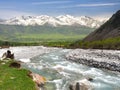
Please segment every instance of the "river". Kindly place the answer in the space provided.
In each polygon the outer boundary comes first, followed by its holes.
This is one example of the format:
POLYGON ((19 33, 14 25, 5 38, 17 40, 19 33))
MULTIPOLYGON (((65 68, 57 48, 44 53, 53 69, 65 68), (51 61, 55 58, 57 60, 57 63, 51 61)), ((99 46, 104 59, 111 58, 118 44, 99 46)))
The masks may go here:
MULTIPOLYGON (((20 60, 24 62, 22 66, 27 69, 28 69, 45 77, 46 77, 47 81, 45 86, 45 90, 69 90, 69 85, 75 82, 75 81, 82 80, 89 77, 94 79, 92 80, 94 81, 90 82, 90 83, 94 90, 120 90, 120 73, 118 73, 102 69, 99 69, 83 65, 72 62, 66 59, 65 55, 69 53, 68 52, 72 51, 72 49, 53 48, 48 48, 40 46, 36 46, 38 47, 13 47, 9 48, 13 53, 14 51, 15 56, 17 60, 20 60)), ((8 49, 3 49, 2 49, 1 48, 0 53, 2 53, 8 49)))

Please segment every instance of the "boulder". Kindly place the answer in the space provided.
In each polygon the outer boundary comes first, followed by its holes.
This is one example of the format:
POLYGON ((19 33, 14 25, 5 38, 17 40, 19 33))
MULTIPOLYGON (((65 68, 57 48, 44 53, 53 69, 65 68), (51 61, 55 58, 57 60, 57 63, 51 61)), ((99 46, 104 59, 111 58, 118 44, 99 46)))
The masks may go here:
POLYGON ((74 86, 72 85, 70 85, 69 88, 69 90, 75 90, 74 86))
POLYGON ((11 67, 16 68, 20 68, 21 66, 22 65, 18 62, 13 62, 8 66, 11 67))
POLYGON ((93 78, 89 77, 86 79, 89 81, 93 81, 93 78))
POLYGON ((78 81, 73 84, 72 83, 69 87, 69 90, 93 90, 93 88, 90 83, 91 82, 87 80, 89 79, 85 79, 78 81))
POLYGON ((8 52, 3 53, 2 58, 1 56, 1 60, 10 59, 14 59, 14 54, 10 52, 12 51, 8 50, 6 51, 8 52))
POLYGON ((76 88, 76 90, 81 90, 80 87, 81 87, 79 82, 77 82, 75 86, 76 88))
POLYGON ((28 76, 30 76, 36 84, 40 87, 41 87, 45 84, 46 80, 46 78, 40 75, 35 73, 29 72, 28 76))

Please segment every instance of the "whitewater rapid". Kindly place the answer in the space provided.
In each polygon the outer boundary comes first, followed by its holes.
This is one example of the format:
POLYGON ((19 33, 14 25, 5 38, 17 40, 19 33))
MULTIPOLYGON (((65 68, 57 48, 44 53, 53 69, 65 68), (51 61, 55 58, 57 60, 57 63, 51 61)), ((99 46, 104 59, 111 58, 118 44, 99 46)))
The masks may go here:
POLYGON ((2 54, 6 52, 8 50, 10 50, 13 54, 14 52, 15 59, 23 62, 30 62, 30 58, 34 57, 38 55, 42 55, 43 54, 48 53, 52 50, 53 52, 54 49, 58 49, 56 48, 51 48, 53 47, 47 48, 43 46, 22 46, 20 47, 12 47, 8 48, 0 49, 0 56, 2 56, 2 54))
MULTIPOLYGON (((22 68, 26 68, 34 72, 46 77, 47 81, 45 86, 43 87, 47 90, 69 90, 69 85, 74 83, 74 82, 79 80, 79 81, 89 77, 94 79, 92 80, 94 81, 90 82, 90 83, 94 90, 120 90, 120 73, 112 72, 107 70, 94 68, 92 67, 86 66, 81 64, 75 63, 66 59, 66 56, 72 55, 70 53, 76 52, 75 51, 71 49, 53 48, 49 48, 41 46, 34 46, 32 47, 12 47, 8 49, 12 51, 13 52, 14 52, 16 60, 20 60, 24 62, 22 66, 24 67, 22 68)), ((92 50, 93 57, 91 54, 91 58, 95 58, 94 56, 97 52, 99 55, 99 50, 92 50)), ((119 51, 107 51, 107 50, 103 53, 110 52, 114 52, 114 55, 119 55, 119 51)), ((0 52, 0 54, 6 51, 7 49, 1 49, 0 52)), ((86 52, 90 53, 88 51, 82 50, 80 52, 81 54, 86 52)), ((104 58, 108 58, 108 56, 104 56, 104 58)), ((85 55, 83 56, 86 58, 87 58, 85 55)), ((78 55, 77 57, 79 57, 78 55)))

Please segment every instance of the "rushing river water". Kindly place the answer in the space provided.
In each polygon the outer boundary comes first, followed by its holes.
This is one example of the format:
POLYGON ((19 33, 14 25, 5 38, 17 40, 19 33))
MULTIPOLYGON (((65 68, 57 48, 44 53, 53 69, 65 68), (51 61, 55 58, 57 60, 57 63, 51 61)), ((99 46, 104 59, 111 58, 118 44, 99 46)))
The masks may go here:
MULTIPOLYGON (((112 72, 107 70, 103 70, 91 67, 90 67, 83 65, 72 62, 68 60, 66 60, 65 55, 70 51, 72 50, 68 49, 52 49, 53 48, 49 49, 49 53, 47 49, 46 51, 47 53, 42 54, 38 55, 37 53, 33 48, 33 52, 28 50, 25 56, 27 56, 32 55, 35 57, 30 57, 32 58, 23 64, 23 67, 28 69, 45 77, 46 77, 47 81, 46 85, 45 86, 45 90, 69 90, 69 85, 75 81, 90 77, 93 78, 93 81, 91 82, 90 83, 94 90, 120 90, 120 74, 118 73, 112 72), (34 55, 32 54, 35 54, 36 52, 36 55, 34 55), (30 52, 31 54, 29 54, 30 52)), ((12 48, 11 50, 16 53, 16 52, 20 52, 20 48, 18 49, 17 47, 17 50, 12 48)), ((19 54, 18 56, 16 55, 20 60, 19 54)), ((21 58, 25 58, 24 61, 27 58, 23 57, 21 58)), ((24 51, 22 55, 25 53, 24 51)), ((41 49, 39 48, 40 49, 35 49, 37 50, 41 49)))
POLYGON ((85 79, 83 78, 92 77, 94 79, 92 83, 91 81, 91 84, 95 90, 120 90, 120 75, 115 74, 106 70, 102 71, 104 70, 97 69, 95 68, 82 65, 72 62, 69 61, 65 59, 65 53, 66 55, 69 50, 63 49, 56 49, 58 50, 54 50, 49 53, 43 55, 39 55, 33 58, 32 58, 30 63, 26 63, 27 67, 28 68, 33 71, 38 73, 46 77, 48 82, 47 83, 45 87, 48 89, 46 90, 69 90, 69 85, 75 81, 85 79))

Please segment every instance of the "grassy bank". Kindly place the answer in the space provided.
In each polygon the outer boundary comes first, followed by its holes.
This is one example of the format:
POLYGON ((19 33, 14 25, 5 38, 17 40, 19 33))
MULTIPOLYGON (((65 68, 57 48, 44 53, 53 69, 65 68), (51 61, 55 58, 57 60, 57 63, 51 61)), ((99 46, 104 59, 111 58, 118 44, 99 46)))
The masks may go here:
POLYGON ((110 38, 102 40, 97 41, 93 41, 89 42, 78 41, 70 45, 71 48, 80 48, 89 49, 87 48, 96 49, 119 49, 120 51, 120 37, 116 37, 114 38, 110 38))
POLYGON ((43 42, 16 42, 4 41, 0 41, 0 45, 1 47, 4 46, 2 47, 7 46, 37 46, 41 45, 49 47, 56 47, 71 48, 77 48, 90 49, 88 48, 93 49, 119 49, 120 51, 120 37, 116 37, 114 38, 110 38, 102 40, 97 41, 93 41, 87 42, 81 40, 81 41, 79 40, 77 41, 73 39, 67 40, 55 40, 57 41, 53 40, 54 41, 47 40, 43 42))
POLYGON ((77 41, 72 39, 70 40, 57 40, 59 41, 55 40, 57 41, 52 41, 48 40, 43 42, 16 42, 4 41, 0 41, 0 45, 2 49, 2 47, 5 48, 3 47, 16 46, 40 46, 41 45, 51 47, 66 47, 64 48, 69 47, 69 45, 73 43, 75 41, 77 41))
POLYGON ((0 61, 0 90, 36 90, 35 84, 30 77, 27 76, 27 75, 29 71, 24 69, 20 69, 9 67, 10 63, 14 61, 4 62, 6 61, 0 61))

